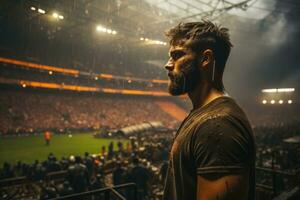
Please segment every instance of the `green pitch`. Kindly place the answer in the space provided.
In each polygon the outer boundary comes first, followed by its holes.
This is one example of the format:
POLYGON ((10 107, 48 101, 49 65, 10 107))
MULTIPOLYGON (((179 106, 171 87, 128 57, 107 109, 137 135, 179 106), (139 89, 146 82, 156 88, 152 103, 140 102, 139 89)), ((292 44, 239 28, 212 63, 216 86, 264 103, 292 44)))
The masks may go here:
MULTIPOLYGON (((51 141, 49 146, 45 145, 44 137, 42 135, 38 136, 26 136, 10 138, 0 138, 0 167, 1 169, 4 162, 15 163, 20 160, 27 163, 31 163, 37 159, 40 161, 47 159, 48 154, 52 152, 59 160, 63 156, 67 157, 71 155, 78 155, 83 156, 85 151, 91 154, 97 154, 101 152, 101 147, 106 145, 106 151, 110 142, 113 141, 114 143, 114 150, 117 150, 117 142, 121 140, 105 139, 97 139, 93 137, 92 133, 88 134, 86 133, 84 134, 73 134, 71 138, 68 134, 60 135, 56 135, 52 136, 51 141)), ((124 148, 125 146, 126 148, 127 140, 122 140, 124 148)))

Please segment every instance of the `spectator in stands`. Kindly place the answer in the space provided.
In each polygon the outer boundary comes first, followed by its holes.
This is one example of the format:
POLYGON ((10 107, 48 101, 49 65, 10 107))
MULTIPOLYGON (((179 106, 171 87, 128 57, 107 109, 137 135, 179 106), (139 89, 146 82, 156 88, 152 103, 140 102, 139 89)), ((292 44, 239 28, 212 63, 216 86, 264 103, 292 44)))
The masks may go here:
POLYGON ((87 189, 90 183, 89 180, 89 176, 87 168, 82 162, 81 158, 78 156, 76 156, 75 159, 75 164, 71 165, 68 169, 68 173, 67 178, 70 183, 72 187, 76 193, 83 192, 87 191, 87 189))
POLYGON ((10 178, 14 176, 14 172, 11 165, 9 163, 5 162, 3 165, 1 176, 1 180, 2 179, 10 178))
POLYGON ((49 185, 45 184, 44 185, 42 188, 41 194, 40 197, 41 200, 56 198, 58 195, 56 189, 54 185, 54 183, 50 183, 49 185))
POLYGON ((147 168, 139 164, 139 160, 136 156, 134 159, 133 157, 132 163, 133 165, 129 168, 128 173, 128 182, 132 182, 136 184, 137 186, 138 196, 138 200, 143 200, 146 196, 148 192, 148 184, 150 177, 150 173, 147 168))
POLYGON ((94 171, 94 159, 90 156, 88 152, 85 152, 84 163, 86 166, 88 171, 89 177, 90 179, 93 175, 94 171))
POLYGON ((70 195, 74 193, 74 191, 72 187, 71 187, 69 182, 68 181, 64 181, 63 183, 58 185, 57 190, 57 191, 60 197, 61 196, 70 195))
POLYGON ((102 188, 105 186, 104 182, 103 177, 101 174, 97 174, 95 178, 94 176, 91 181, 91 190, 94 190, 102 188))
POLYGON ((114 154, 113 150, 114 146, 113 140, 112 142, 110 142, 108 149, 108 158, 112 158, 114 154))
POLYGON ((119 161, 116 162, 116 167, 114 171, 113 172, 113 184, 115 185, 119 185, 125 183, 125 176, 126 170, 122 167, 122 163, 119 161))

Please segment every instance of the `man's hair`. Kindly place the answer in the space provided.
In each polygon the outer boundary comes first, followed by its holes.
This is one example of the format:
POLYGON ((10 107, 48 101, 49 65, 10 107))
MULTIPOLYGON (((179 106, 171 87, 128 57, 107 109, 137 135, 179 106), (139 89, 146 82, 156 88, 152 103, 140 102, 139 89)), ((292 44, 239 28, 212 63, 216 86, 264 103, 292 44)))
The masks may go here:
POLYGON ((174 27, 168 30, 165 34, 170 40, 170 45, 181 45, 186 46, 190 48, 195 52, 200 51, 207 49, 212 49, 216 64, 216 69, 219 73, 223 73, 226 62, 230 53, 231 47, 233 46, 230 41, 229 33, 227 28, 221 27, 209 21, 204 20, 199 22, 180 23, 174 27))

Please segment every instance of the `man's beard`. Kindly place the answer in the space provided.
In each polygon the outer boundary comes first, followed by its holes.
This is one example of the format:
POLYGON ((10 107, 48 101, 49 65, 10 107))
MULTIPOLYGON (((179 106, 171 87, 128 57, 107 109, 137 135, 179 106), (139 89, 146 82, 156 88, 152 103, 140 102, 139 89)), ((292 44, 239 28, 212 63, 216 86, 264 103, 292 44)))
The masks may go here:
POLYGON ((174 96, 176 96, 181 95, 194 90, 199 82, 200 82, 200 70, 197 68, 196 61, 194 60, 187 63, 180 67, 181 71, 176 73, 174 72, 169 72, 169 76, 170 80, 169 85, 169 93, 174 96))

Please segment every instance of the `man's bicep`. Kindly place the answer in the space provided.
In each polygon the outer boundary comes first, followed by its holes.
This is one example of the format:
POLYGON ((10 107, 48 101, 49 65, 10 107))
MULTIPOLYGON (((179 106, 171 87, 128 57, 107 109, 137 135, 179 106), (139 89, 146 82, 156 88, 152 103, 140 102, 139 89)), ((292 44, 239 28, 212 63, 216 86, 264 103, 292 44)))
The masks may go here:
POLYGON ((197 177, 197 200, 233 200, 231 199, 248 200, 248 193, 249 181, 248 172, 244 172, 239 174, 208 174, 202 175, 197 177))
POLYGON ((196 130, 192 139, 192 152, 193 158, 195 162, 197 171, 197 175, 217 173, 230 174, 235 173, 249 167, 253 157, 251 153, 250 143, 249 139, 245 137, 243 132, 233 125, 225 118, 218 118, 209 120, 201 127, 196 130))

